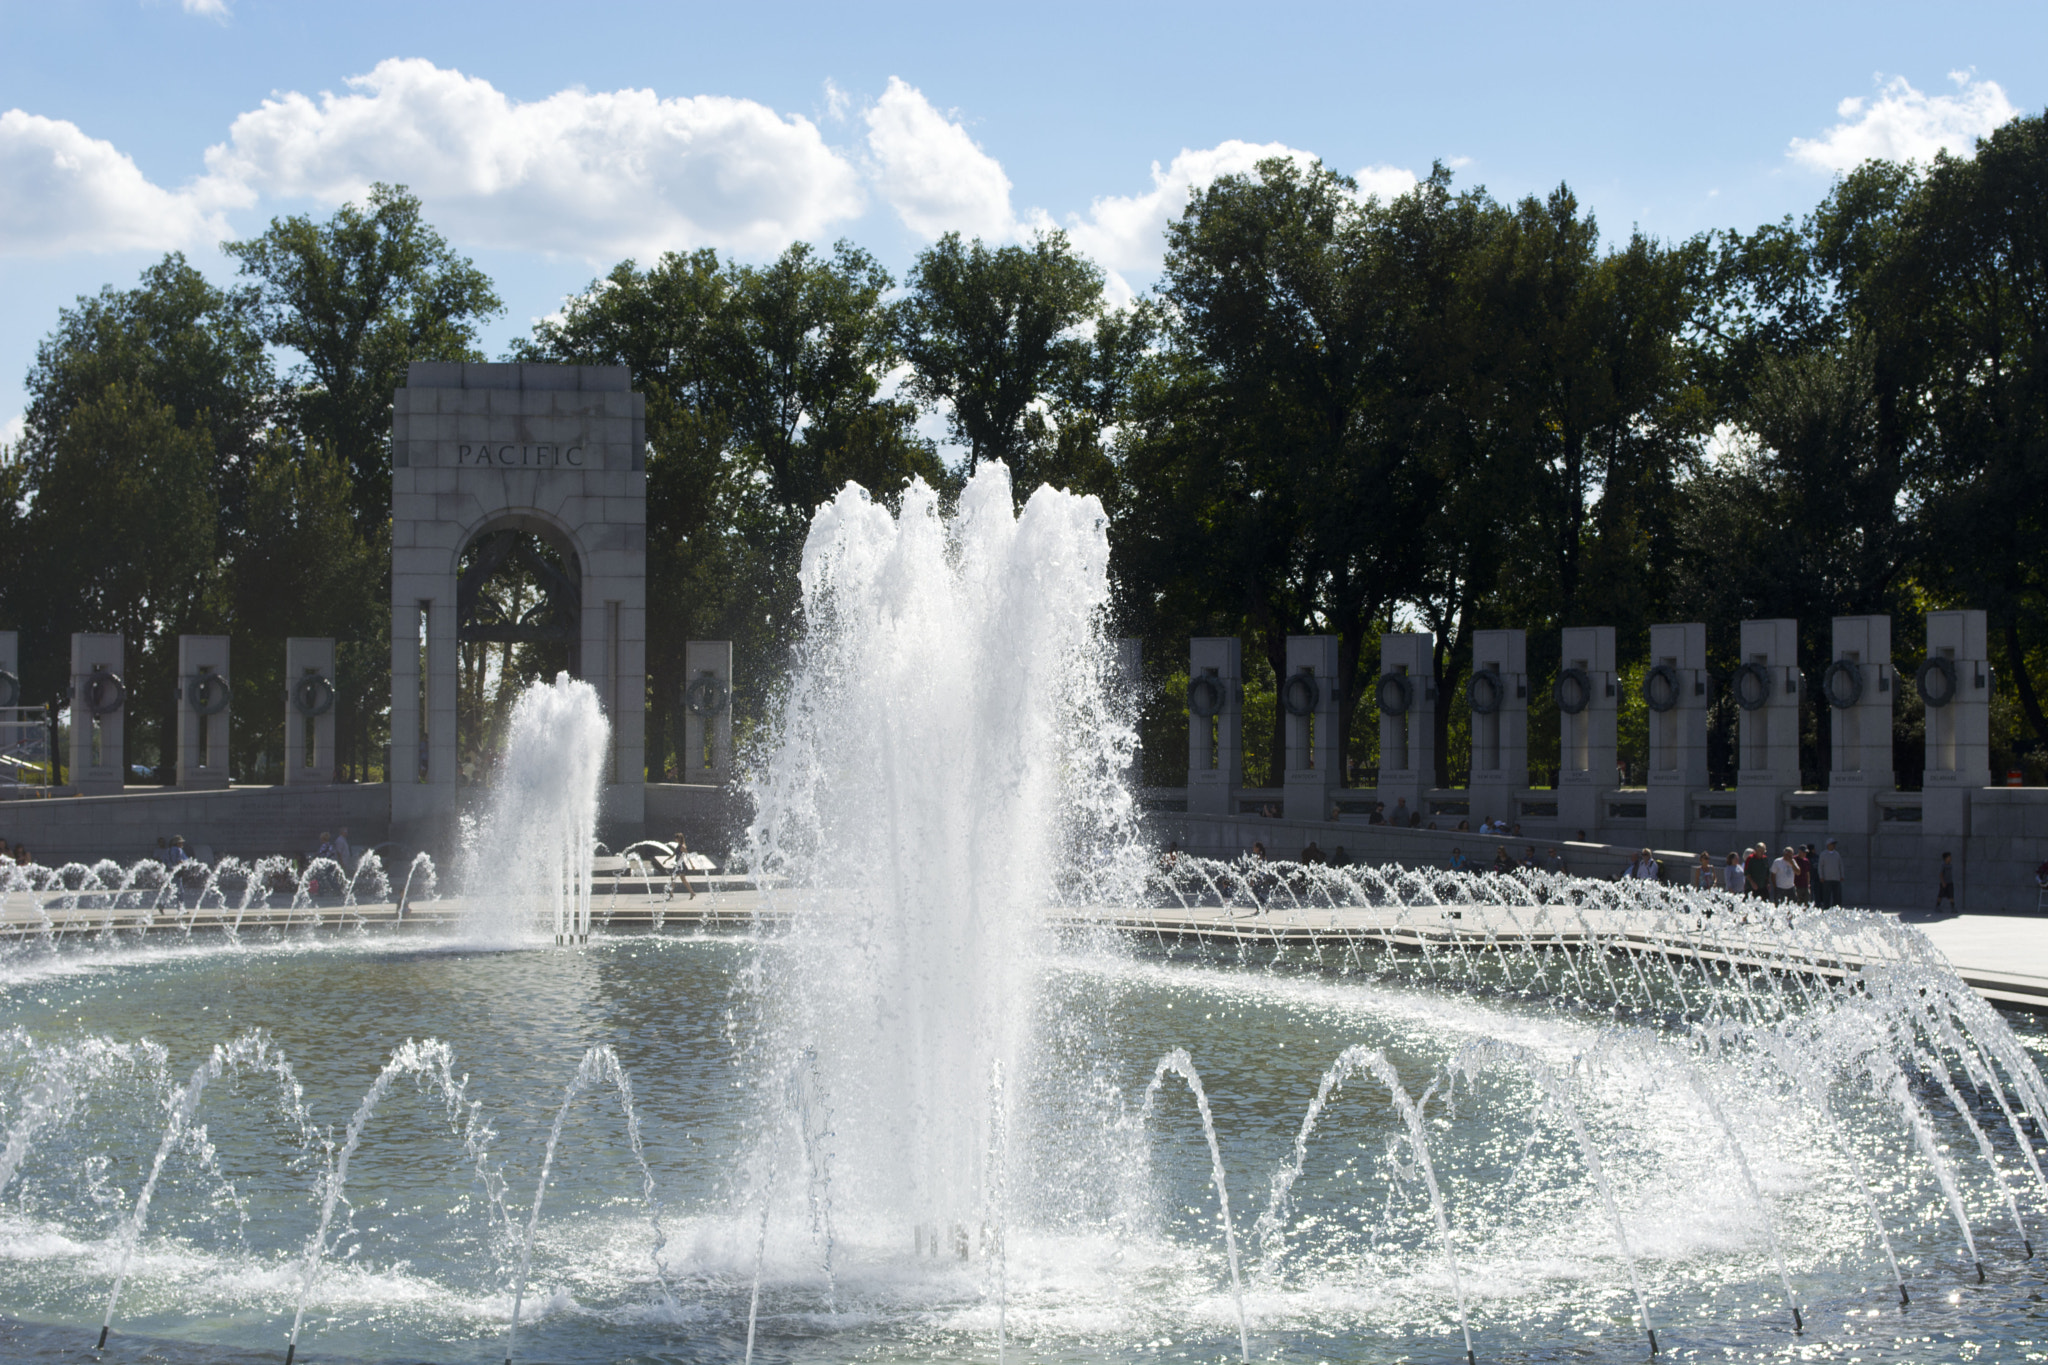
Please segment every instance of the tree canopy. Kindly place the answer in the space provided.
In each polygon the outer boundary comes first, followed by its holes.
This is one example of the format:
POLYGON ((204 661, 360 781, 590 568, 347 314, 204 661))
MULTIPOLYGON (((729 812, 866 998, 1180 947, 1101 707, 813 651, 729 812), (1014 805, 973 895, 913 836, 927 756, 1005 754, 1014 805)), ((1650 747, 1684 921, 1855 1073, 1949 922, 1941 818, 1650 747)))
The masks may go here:
MULTIPOLYGON (((1007 461, 1020 499, 1043 481, 1100 496, 1111 517, 1116 631, 1142 636, 1156 665, 1152 777, 1175 779, 1186 636, 1239 633, 1251 642, 1254 779, 1281 749, 1271 693, 1290 633, 1336 635, 1349 697, 1363 702, 1384 630, 1424 628, 1436 637, 1440 779, 1449 783, 1474 630, 1525 626, 1538 679, 1553 669, 1560 626, 1613 624, 1626 661, 1641 661, 1653 620, 1706 620, 1716 668, 1732 668, 1740 619, 1795 616, 1808 664, 1825 664, 1831 615, 1891 612, 1900 664, 1910 667, 1921 614, 1937 606, 1983 606, 1994 625, 2001 763, 2048 748, 2048 122, 2017 117, 1965 155, 1850 170, 1805 217, 1674 241, 1605 232, 1568 186, 1507 203, 1437 167, 1408 193, 1378 199, 1321 165, 1281 157, 1198 188, 1167 231, 1157 284, 1128 307, 1109 306, 1105 274, 1057 230, 1003 244, 942 236, 896 278, 859 246, 800 243, 758 264, 703 250, 619 263, 513 347, 511 358, 625 365, 648 404, 650 775, 672 758, 686 639, 732 638, 754 706, 801 629, 795 576, 811 512, 850 479, 889 502, 915 478, 949 498, 976 461, 1007 461)), ((59 694, 65 631, 122 628, 135 639, 142 696, 167 691, 165 649, 180 630, 227 630, 252 649, 284 632, 342 635, 374 695, 384 666, 390 398, 411 359, 479 359, 478 326, 501 309, 490 280, 432 229, 410 192, 382 185, 323 220, 294 215, 227 249, 242 277, 221 287, 176 255, 61 312, 31 368, 25 434, 0 468, 0 616, 25 630, 31 697, 59 694)), ((237 764, 260 770, 279 722, 237 709, 237 764)), ((1369 771, 1377 741, 1365 708, 1346 718, 1345 754, 1369 771)), ((1816 707, 1804 738, 1809 765, 1824 766, 1828 715, 1816 707)), ((381 720, 367 715, 356 751, 373 752, 381 720)), ((1540 682, 1534 763, 1548 758, 1540 682)), ((1716 763, 1727 764, 1725 707, 1716 719, 1716 763)))

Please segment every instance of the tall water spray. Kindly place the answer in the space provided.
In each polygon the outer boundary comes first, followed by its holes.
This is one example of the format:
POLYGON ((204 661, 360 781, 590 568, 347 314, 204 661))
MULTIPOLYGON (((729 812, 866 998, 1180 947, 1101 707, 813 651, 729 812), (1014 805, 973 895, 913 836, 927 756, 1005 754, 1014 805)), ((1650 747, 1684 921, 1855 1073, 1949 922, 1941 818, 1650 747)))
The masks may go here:
POLYGON ((1098 500, 1040 487, 1017 515, 1005 466, 985 463, 971 477, 950 520, 930 487, 914 482, 895 515, 853 484, 817 512, 801 560, 805 638, 755 790, 757 817, 749 833, 756 867, 788 879, 783 900, 795 913, 788 938, 763 959, 761 993, 765 1074, 784 1061, 820 1074, 833 1110, 832 1189, 836 1208, 910 1245, 910 1226, 945 1228, 949 1248, 988 1219, 1007 1116, 1029 1102, 996 1078, 1027 1075, 1047 894, 1066 869, 1128 849, 1132 803, 1121 781, 1133 734, 1114 709, 1102 619, 1108 595, 1106 519, 1098 500))
POLYGON ((586 938, 589 930, 595 833, 610 730, 593 687, 564 673, 551 684, 530 685, 515 701, 494 791, 467 850, 467 893, 472 907, 463 926, 472 937, 508 945, 551 933, 557 943, 586 938))

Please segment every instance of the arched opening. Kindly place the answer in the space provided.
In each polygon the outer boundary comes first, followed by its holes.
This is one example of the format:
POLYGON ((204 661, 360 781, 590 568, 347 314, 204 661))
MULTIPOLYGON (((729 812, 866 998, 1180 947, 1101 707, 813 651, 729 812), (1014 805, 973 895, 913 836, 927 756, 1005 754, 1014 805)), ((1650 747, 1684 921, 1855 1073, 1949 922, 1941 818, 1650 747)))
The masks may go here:
POLYGON ((489 524, 472 538, 458 557, 456 592, 458 665, 457 730, 458 780, 466 785, 488 782, 514 700, 527 683, 563 672, 582 677, 582 566, 571 542, 556 528, 522 518, 489 524))

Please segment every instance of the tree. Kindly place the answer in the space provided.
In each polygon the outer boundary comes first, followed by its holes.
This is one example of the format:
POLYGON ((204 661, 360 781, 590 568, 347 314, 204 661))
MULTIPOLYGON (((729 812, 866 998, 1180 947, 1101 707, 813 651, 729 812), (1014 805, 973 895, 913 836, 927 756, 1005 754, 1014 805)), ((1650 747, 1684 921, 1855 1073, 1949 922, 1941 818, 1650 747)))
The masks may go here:
POLYGON ((882 379, 894 358, 885 294, 891 279, 866 253, 843 243, 826 259, 801 242, 766 267, 727 264, 711 251, 666 255, 647 270, 625 261, 537 330, 517 353, 526 359, 627 365, 647 399, 650 599, 669 604, 649 619, 650 765, 658 767, 671 744, 688 638, 730 638, 736 643, 737 665, 756 677, 772 676, 796 634, 796 566, 810 514, 850 478, 889 500, 915 476, 944 487, 949 476, 913 429, 914 407, 881 396, 882 379))
POLYGON ((388 519, 390 492, 390 396, 403 382, 406 364, 416 360, 482 360, 475 344, 477 323, 503 310, 488 278, 423 220, 420 201, 402 187, 376 184, 364 206, 345 204, 324 224, 302 215, 275 219, 259 237, 222 245, 254 283, 262 338, 297 355, 290 400, 298 427, 309 440, 335 453, 350 473, 356 526, 370 540, 388 519))
MULTIPOLYGON (((1247 176, 1224 177, 1192 198, 1182 219, 1170 227, 1161 301, 1172 359, 1136 391, 1124 470, 1135 486, 1122 515, 1141 543, 1123 561, 1160 600, 1182 595, 1218 624, 1248 628, 1276 678, 1284 672, 1288 634, 1336 633, 1345 695, 1356 698, 1377 630, 1422 577, 1432 516, 1449 478, 1471 453, 1472 434, 1459 411, 1462 312, 1452 305, 1461 268, 1485 222, 1484 202, 1451 195, 1443 168, 1413 194, 1386 206, 1360 201, 1355 183, 1324 168, 1274 158, 1247 176)), ((1346 707, 1339 742, 1349 750, 1350 708, 1346 707)), ((1270 754, 1283 754, 1276 712, 1270 754)))
MULTIPOLYGON (((1105 378, 1084 330, 1104 314, 1102 271, 1074 252, 1064 233, 1053 229, 1027 245, 994 248, 949 233, 918 256, 906 281, 908 291, 896 314, 896 343, 910 370, 905 389, 920 402, 947 407, 949 428, 973 464, 997 458, 1008 463, 1019 503, 1050 477, 1075 468, 1074 438, 1063 447, 1061 434, 1070 423, 1100 425, 1105 378)), ((1114 335, 1125 339, 1129 324, 1122 323, 1114 335)))
MULTIPOLYGON (((239 548, 227 570, 211 586, 212 613, 230 635, 236 691, 231 742, 236 769, 251 779, 281 773, 284 730, 292 715, 285 706, 284 641, 289 636, 331 636, 337 639, 339 671, 351 677, 377 673, 376 648, 388 626, 384 578, 388 562, 358 531, 351 511, 351 482, 340 459, 320 446, 297 446, 280 430, 258 451, 249 470, 248 505, 251 522, 262 530, 239 548)), ((337 754, 345 763, 362 746, 363 708, 343 706, 337 711, 337 754)))
POLYGON ((63 311, 27 375, 28 409, 13 474, 21 507, 10 501, 12 562, 0 577, 0 609, 23 630, 26 695, 61 702, 68 679, 67 636, 78 630, 122 630, 128 637, 132 753, 155 747, 167 775, 175 723, 175 633, 208 628, 216 621, 202 595, 252 533, 247 501, 250 466, 275 411, 273 372, 252 317, 253 299, 245 292, 221 291, 175 254, 146 269, 133 289, 106 288, 63 311))
POLYGON ((1871 311, 1887 321, 1926 418, 1928 534, 1920 567, 1929 584, 1954 601, 1986 608, 2004 672, 2013 680, 2023 716, 2037 744, 2048 743, 2048 723, 2035 658, 2048 642, 2048 576, 2041 568, 2048 550, 2048 114, 2017 118, 1980 141, 1971 160, 1940 155, 1903 201, 1889 251, 1863 294, 1871 311))
POLYGON ((212 624, 204 611, 204 589, 217 570, 214 509, 207 482, 213 455, 206 431, 179 426, 175 410, 128 380, 116 380, 69 410, 56 437, 25 470, 31 500, 23 528, 23 580, 10 585, 9 606, 28 637, 31 696, 62 698, 68 652, 62 645, 72 631, 121 632, 126 642, 130 754, 155 746, 166 776, 175 739, 176 635, 212 624))

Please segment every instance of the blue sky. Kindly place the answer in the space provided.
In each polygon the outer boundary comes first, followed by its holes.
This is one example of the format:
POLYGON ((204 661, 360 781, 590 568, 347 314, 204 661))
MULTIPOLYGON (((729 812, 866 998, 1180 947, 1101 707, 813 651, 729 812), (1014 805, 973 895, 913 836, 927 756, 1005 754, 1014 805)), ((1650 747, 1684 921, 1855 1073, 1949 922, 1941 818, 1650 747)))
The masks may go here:
POLYGON ((1636 226, 1666 238, 1804 213, 1840 169, 1869 154, 1925 156, 2047 102, 2048 5, 1312 5, 827 6, 283 4, 265 0, 0 0, 0 431, 19 420, 24 372, 61 306, 178 248, 222 282, 232 274, 214 244, 289 212, 325 212, 375 178, 410 183, 449 238, 493 275, 509 308, 486 336, 492 354, 621 257, 710 245, 758 260, 795 238, 857 240, 897 270, 947 228, 998 238, 1060 224, 1112 272, 1118 291, 1150 285, 1161 226, 1195 185, 1273 150, 1313 154, 1379 192, 1396 192, 1439 157, 1504 198, 1571 184, 1613 236, 1636 226))

